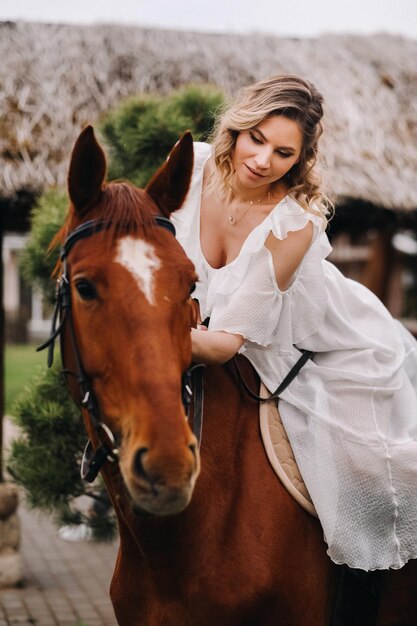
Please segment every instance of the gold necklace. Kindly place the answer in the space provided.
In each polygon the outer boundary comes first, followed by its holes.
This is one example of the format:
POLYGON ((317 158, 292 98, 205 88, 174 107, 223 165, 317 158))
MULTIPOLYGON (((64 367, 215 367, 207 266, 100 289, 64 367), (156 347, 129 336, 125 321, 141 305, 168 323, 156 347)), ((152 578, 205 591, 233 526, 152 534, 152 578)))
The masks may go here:
POLYGON ((249 206, 247 208, 239 217, 234 217, 233 213, 229 213, 228 218, 229 224, 233 225, 237 224, 247 213, 251 207, 255 204, 259 204, 262 200, 266 199, 270 199, 269 198, 271 191, 270 188, 267 193, 260 197, 253 200, 246 201, 242 201, 245 205, 247 202, 249 206))

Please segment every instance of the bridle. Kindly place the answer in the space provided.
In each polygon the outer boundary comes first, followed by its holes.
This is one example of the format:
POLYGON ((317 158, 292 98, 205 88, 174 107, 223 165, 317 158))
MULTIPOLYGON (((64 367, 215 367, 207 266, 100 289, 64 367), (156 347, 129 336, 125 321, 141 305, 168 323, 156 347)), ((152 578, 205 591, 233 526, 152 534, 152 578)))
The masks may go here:
MULTIPOLYGON (((55 298, 55 306, 52 318, 50 337, 37 350, 48 348, 47 364, 50 368, 53 363, 55 341, 59 335, 61 339, 61 351, 62 363, 65 364, 63 350, 62 334, 65 326, 68 324, 72 350, 75 362, 75 371, 64 368, 61 372, 66 376, 70 375, 76 377, 80 391, 81 405, 88 413, 93 427, 96 432, 99 444, 95 450, 89 439, 85 448, 81 465, 81 477, 88 482, 93 482, 97 476, 99 471, 106 461, 114 462, 118 461, 119 453, 115 437, 110 428, 102 421, 98 402, 89 378, 84 369, 78 347, 75 330, 71 299, 70 278, 67 260, 70 252, 74 245, 79 241, 111 227, 112 222, 98 219, 94 219, 83 223, 74 229, 66 238, 60 250, 60 258, 62 265, 62 271, 57 283, 55 298)), ((200 446, 202 431, 203 397, 202 371, 204 366, 200 364, 194 364, 182 374, 182 399, 187 419, 189 419, 193 407, 193 431, 200 446)), ((153 219, 156 225, 167 230, 175 237, 176 233, 174 225, 168 218, 160 215, 154 215, 153 219)))

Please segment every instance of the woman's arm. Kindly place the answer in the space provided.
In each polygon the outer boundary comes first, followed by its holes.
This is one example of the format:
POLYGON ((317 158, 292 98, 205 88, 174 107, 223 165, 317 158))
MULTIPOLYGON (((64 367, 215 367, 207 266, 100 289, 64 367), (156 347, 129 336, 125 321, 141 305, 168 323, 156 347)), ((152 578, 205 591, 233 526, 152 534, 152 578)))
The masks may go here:
POLYGON ((271 232, 264 245, 270 250, 272 256, 277 283, 280 290, 284 291, 289 287, 291 279, 301 263, 311 244, 314 232, 312 222, 309 221, 305 227, 299 230, 289 232, 285 239, 277 239, 271 232))
POLYGON ((213 331, 197 329, 192 328, 191 332, 192 350, 193 360, 197 362, 209 364, 222 364, 234 356, 239 350, 244 343, 244 339, 241 335, 229 333, 221 331, 213 331))

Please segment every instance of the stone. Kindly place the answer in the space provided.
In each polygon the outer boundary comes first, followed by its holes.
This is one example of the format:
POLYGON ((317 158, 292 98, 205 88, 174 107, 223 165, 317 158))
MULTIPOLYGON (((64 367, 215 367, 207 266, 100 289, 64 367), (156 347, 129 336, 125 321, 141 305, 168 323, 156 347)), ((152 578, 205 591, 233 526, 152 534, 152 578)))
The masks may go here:
POLYGON ((18 490, 17 486, 11 483, 7 482, 0 482, 0 519, 5 519, 16 511, 18 504, 18 490))
POLYGON ((6 519, 0 519, 0 553, 7 548, 11 548, 15 550, 19 549, 20 539, 20 524, 18 516, 15 512, 6 519))
POLYGON ((15 586, 21 581, 22 575, 21 559, 19 554, 14 550, 8 548, 0 552, 0 588, 15 586))

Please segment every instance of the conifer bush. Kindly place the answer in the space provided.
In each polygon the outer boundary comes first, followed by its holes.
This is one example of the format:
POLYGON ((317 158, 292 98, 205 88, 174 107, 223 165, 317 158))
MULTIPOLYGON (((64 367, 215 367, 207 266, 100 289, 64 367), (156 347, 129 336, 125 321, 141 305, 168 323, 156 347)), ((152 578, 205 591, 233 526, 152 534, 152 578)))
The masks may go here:
POLYGON ((84 486, 81 480, 78 469, 80 452, 85 442, 85 433, 82 428, 79 412, 68 393, 60 372, 60 366, 55 364, 53 368, 42 373, 19 398, 14 408, 15 421, 23 434, 12 442, 12 453, 8 463, 8 468, 14 478, 26 486, 29 504, 45 510, 52 510, 66 504, 71 496, 77 497, 84 492, 84 486), (49 445, 53 440, 54 446, 49 445))
POLYGON ((52 273, 58 259, 58 249, 47 252, 52 239, 63 223, 68 205, 68 200, 65 190, 55 188, 47 191, 39 199, 32 212, 30 237, 20 257, 20 267, 22 274, 28 283, 40 289, 45 300, 51 304, 54 300, 55 286, 52 273))
POLYGON ((117 109, 107 114, 100 125, 100 129, 107 144, 110 162, 107 176, 111 179, 127 178, 139 187, 145 186, 154 171, 160 166, 179 137, 186 129, 191 131, 195 141, 206 141, 211 133, 216 116, 224 101, 222 93, 215 87, 208 85, 189 85, 167 97, 161 96, 139 96, 128 100, 117 109))
MULTIPOLYGON (((103 486, 100 478, 92 485, 82 482, 79 471, 83 451, 87 438, 81 415, 72 400, 60 372, 60 368, 57 363, 52 369, 42 374, 21 397, 14 408, 13 414, 22 434, 14 441, 8 461, 8 468, 15 481, 24 487, 30 505, 54 515, 59 525, 86 523, 93 533, 93 538, 103 540, 113 538, 115 530, 114 512, 103 503, 100 514, 92 518, 79 507, 77 497, 88 495, 97 503, 103 500, 103 486)), ((216 87, 191 85, 183 88, 169 96, 138 96, 125 102, 102 118, 99 128, 105 141, 108 158, 108 179, 126 179, 141 187, 145 186, 150 177, 166 158, 171 148, 185 130, 191 130, 195 140, 206 141, 212 130, 216 115, 223 102, 223 94, 216 87)), ((41 288, 46 300, 52 303, 55 286, 51 275, 58 258, 58 249, 47 252, 53 237, 63 223, 68 202, 65 189, 52 189, 43 194, 33 212, 30 237, 21 258, 21 268, 26 280, 41 288)))

